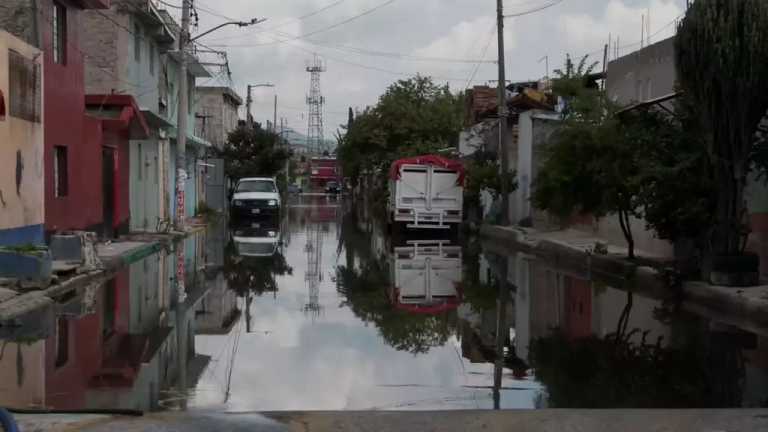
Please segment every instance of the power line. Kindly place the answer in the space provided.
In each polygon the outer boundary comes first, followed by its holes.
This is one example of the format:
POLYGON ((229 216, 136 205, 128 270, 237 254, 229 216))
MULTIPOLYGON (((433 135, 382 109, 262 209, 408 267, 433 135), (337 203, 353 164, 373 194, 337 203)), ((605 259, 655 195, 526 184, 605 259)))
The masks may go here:
POLYGON ((524 16, 548 9, 559 4, 565 0, 556 0, 549 4, 525 11, 517 13, 510 14, 504 15, 504 18, 508 18, 524 16))
POLYGON ((317 10, 306 14, 299 17, 290 19, 283 22, 265 30, 272 30, 283 27, 289 23, 296 21, 301 21, 311 17, 317 15, 342 3, 347 0, 337 0, 337 1, 317 10))
MULTIPOLYGON (((491 29, 489 34, 488 39, 483 49, 481 59, 485 59, 488 50, 491 44, 494 35, 496 31, 496 24, 491 29)), ((465 88, 465 92, 468 89, 475 77, 482 63, 478 62, 475 67, 470 77, 467 81, 465 88)))
MULTIPOLYGON (((276 40, 272 42, 248 45, 246 46, 254 47, 281 44, 300 39, 304 39, 314 35, 334 29, 368 15, 384 7, 393 3, 398 0, 388 0, 358 14, 326 27, 300 35, 290 35, 290 39, 280 40, 276 40)), ((233 40, 236 37, 232 37, 233 40)))

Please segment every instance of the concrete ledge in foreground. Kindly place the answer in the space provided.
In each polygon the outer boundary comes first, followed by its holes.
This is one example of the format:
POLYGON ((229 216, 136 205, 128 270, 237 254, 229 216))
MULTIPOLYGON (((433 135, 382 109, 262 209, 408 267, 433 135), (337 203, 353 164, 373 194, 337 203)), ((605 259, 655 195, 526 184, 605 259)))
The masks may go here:
MULTIPOLYGON (((585 279, 598 281, 615 287, 640 293, 651 298, 664 299, 673 295, 655 269, 626 259, 626 249, 608 245, 608 255, 592 254, 589 248, 597 239, 586 234, 572 231, 542 233, 526 228, 483 225, 480 232, 490 251, 501 255, 521 252, 535 256, 555 270, 566 271, 585 279)), ((768 286, 740 288, 716 286, 700 281, 690 281, 683 284, 683 308, 726 324, 763 334, 768 334, 768 286)), ((656 261, 653 257, 645 259, 656 261)))
POLYGON ((287 412, 231 414, 194 412, 153 414, 137 418, 125 417, 115 418, 86 416, 80 421, 75 417, 48 419, 44 416, 19 416, 22 430, 34 430, 44 432, 78 430, 89 432, 111 432, 116 430, 128 432, 200 432, 213 430, 241 432, 350 432, 367 431, 390 432, 459 432, 472 431, 495 432, 521 431, 532 432, 600 432, 604 431, 639 432, 737 432, 768 431, 768 410, 626 410, 566 410, 399 412, 366 411, 352 412, 287 412))

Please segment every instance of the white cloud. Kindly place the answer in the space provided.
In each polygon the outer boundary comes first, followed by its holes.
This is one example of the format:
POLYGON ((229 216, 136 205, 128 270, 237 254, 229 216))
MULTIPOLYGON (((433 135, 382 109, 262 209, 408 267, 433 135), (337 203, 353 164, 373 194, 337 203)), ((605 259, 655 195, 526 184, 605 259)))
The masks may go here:
MULTIPOLYGON (((560 26, 561 39, 569 50, 573 50, 574 54, 584 52, 607 43, 609 34, 614 40, 618 37, 620 46, 626 46, 622 53, 639 48, 641 36, 643 17, 648 15, 648 4, 637 7, 631 7, 619 0, 611 0, 606 7, 603 14, 596 16, 585 13, 575 13, 562 15, 559 20, 560 26)), ((668 0, 651 0, 650 4, 651 26, 651 34, 659 32, 652 41, 658 41, 673 34, 674 25, 667 25, 682 14, 683 10, 676 1, 668 0)))

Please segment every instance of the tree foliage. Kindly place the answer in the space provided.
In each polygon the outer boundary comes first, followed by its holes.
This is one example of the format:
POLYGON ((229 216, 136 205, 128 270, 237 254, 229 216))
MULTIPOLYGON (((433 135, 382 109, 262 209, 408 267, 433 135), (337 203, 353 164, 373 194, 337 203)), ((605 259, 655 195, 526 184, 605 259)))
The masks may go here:
POLYGON ((716 189, 716 203, 715 224, 711 239, 713 252, 719 254, 733 254, 741 252, 745 238, 745 229, 742 222, 745 212, 744 191, 758 125, 768 109, 768 64, 765 60, 768 56, 768 3, 762 0, 698 0, 692 4, 680 25, 675 43, 676 63, 681 89, 697 108, 699 127, 711 131, 711 138, 707 141, 709 152, 712 156, 716 189))
POLYGON ((257 122, 252 128, 247 125, 241 125, 229 134, 228 141, 222 149, 216 151, 216 155, 224 160, 226 174, 230 179, 235 180, 245 177, 263 176, 268 177, 274 176, 285 166, 285 162, 291 155, 282 144, 278 135, 262 128, 257 122))
POLYGON ((637 157, 638 150, 632 136, 622 125, 616 114, 618 107, 610 101, 599 87, 590 85, 588 78, 593 66, 587 68, 585 56, 576 67, 568 57, 565 71, 558 71, 553 87, 556 94, 565 101, 562 126, 550 136, 544 164, 540 169, 533 198, 535 205, 565 219, 574 213, 589 214, 599 217, 615 213, 618 217, 622 231, 627 241, 630 258, 634 257, 634 241, 631 229, 630 217, 640 217, 640 203, 637 198, 641 186, 638 182, 639 168, 637 157))
POLYGON ((244 257, 239 255, 234 241, 230 241, 225 247, 224 271, 229 287, 243 297, 249 291, 259 296, 269 292, 278 292, 276 277, 284 275, 293 275, 293 268, 288 264, 284 255, 278 252, 268 257, 244 257))
POLYGON ((380 98, 376 106, 367 108, 355 116, 348 126, 347 132, 338 153, 345 174, 355 183, 363 173, 379 170, 386 170, 392 161, 402 157, 431 153, 447 147, 454 146, 462 126, 463 110, 462 96, 452 94, 448 86, 435 84, 431 78, 418 75, 410 79, 398 81, 390 86, 380 98))
POLYGON ((629 246, 629 256, 633 256, 634 240, 631 228, 631 218, 644 219, 647 227, 655 232, 659 238, 674 241, 684 238, 696 239, 701 248, 704 244, 703 239, 711 223, 714 204, 710 158, 704 144, 708 135, 695 121, 695 106, 683 93, 674 105, 674 113, 655 107, 622 110, 597 87, 584 78, 588 70, 583 59, 578 67, 571 65, 555 80, 554 89, 566 102, 562 125, 550 138, 544 163, 537 178, 533 199, 537 206, 563 218, 579 213, 602 217, 615 213, 629 246))

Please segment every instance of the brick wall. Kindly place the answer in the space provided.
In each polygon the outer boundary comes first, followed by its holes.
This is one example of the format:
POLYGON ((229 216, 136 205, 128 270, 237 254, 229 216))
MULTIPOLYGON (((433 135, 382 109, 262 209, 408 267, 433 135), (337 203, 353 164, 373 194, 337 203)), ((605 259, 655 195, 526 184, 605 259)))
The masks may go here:
POLYGON ((0 28, 8 32, 30 44, 39 48, 39 31, 36 31, 36 24, 35 15, 36 11, 35 4, 38 3, 34 0, 2 0, 0 3, 0 28))
POLYGON ((85 65, 86 94, 107 94, 119 90, 121 86, 117 79, 119 75, 119 61, 117 45, 120 41, 121 36, 116 25, 105 18, 101 14, 107 15, 114 20, 120 19, 112 9, 103 11, 84 11, 82 15, 83 29, 83 37, 81 41, 81 49, 88 54, 88 60, 85 65))

